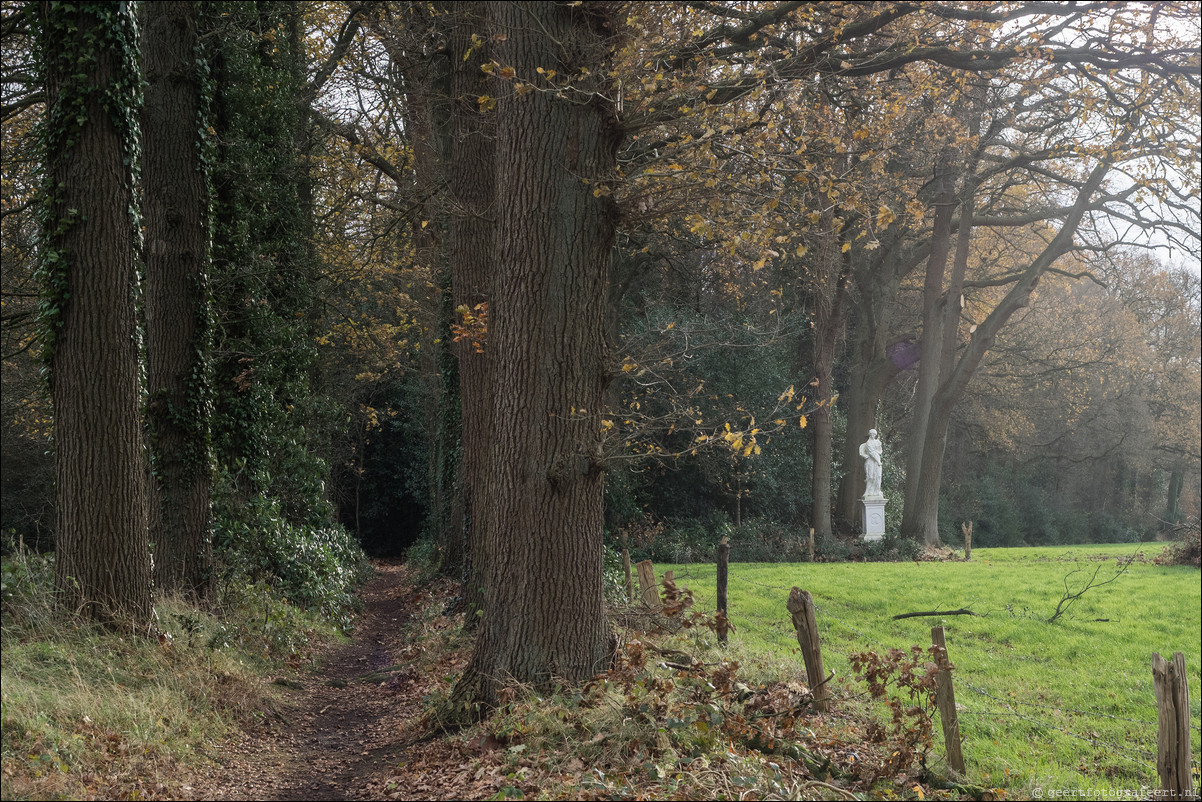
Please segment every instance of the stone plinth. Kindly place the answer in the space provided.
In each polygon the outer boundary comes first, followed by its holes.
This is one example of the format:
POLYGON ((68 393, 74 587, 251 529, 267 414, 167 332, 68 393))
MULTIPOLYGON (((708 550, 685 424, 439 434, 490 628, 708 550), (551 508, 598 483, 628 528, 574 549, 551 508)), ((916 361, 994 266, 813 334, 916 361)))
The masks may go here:
POLYGON ((862 498, 862 505, 863 541, 877 541, 883 538, 885 531, 885 516, 884 512, 887 499, 883 497, 862 498))

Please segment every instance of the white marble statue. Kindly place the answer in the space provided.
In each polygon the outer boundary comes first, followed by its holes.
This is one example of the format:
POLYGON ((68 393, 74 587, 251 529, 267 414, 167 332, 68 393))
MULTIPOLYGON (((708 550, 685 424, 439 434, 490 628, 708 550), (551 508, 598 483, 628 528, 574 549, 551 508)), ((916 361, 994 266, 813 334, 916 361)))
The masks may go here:
POLYGON ((864 460, 866 483, 865 499, 875 499, 884 498, 881 489, 882 467, 882 445, 876 429, 871 429, 868 436, 868 440, 859 446, 859 454, 864 460))

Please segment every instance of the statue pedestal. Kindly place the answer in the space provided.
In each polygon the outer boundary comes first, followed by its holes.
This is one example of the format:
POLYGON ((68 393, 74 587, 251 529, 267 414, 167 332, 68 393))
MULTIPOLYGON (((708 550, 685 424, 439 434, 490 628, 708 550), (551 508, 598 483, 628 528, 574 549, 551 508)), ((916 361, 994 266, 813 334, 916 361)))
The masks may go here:
POLYGON ((882 540, 885 532, 885 518, 884 511, 887 499, 882 496, 871 498, 863 498, 861 502, 863 507, 862 512, 863 533, 862 537, 864 541, 877 541, 882 540))

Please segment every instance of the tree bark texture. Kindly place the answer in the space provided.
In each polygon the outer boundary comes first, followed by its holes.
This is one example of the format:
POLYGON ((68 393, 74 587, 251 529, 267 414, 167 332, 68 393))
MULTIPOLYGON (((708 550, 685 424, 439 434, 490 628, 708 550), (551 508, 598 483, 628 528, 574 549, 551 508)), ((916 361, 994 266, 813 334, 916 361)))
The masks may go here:
POLYGON ((118 3, 64 5, 42 2, 39 7, 46 84, 48 137, 45 164, 51 200, 46 211, 46 257, 58 257, 47 269, 59 309, 50 362, 54 426, 57 519, 55 585, 62 605, 102 621, 149 620, 151 608, 151 586, 147 523, 147 477, 140 404, 138 331, 135 307, 137 230, 132 212, 135 204, 132 169, 136 144, 136 96, 129 88, 137 85, 136 38, 130 7, 118 3), (73 130, 58 140, 55 132, 73 130))
POLYGON ((586 65, 590 73, 561 96, 543 91, 516 92, 512 85, 499 89, 497 144, 496 214, 498 259, 493 284, 489 337, 493 371, 493 483, 489 498, 487 583, 481 629, 471 658, 451 705, 481 711, 495 704, 498 687, 512 680, 543 686, 555 680, 580 681, 603 669, 610 658, 602 590, 603 483, 600 444, 600 411, 606 380, 603 345, 608 266, 613 237, 612 211, 607 198, 593 190, 612 176, 618 142, 611 102, 602 95, 600 82, 609 53, 610 8, 604 4, 490 3, 498 63, 532 82, 539 67, 578 77, 586 65))
MULTIPOLYGON (((490 302, 489 282, 495 270, 496 246, 495 169, 496 129, 494 112, 482 108, 477 98, 490 94, 489 77, 480 68, 490 58, 487 47, 475 45, 471 36, 485 36, 486 3, 461 3, 452 34, 452 81, 450 194, 451 198, 450 259, 455 309, 465 308, 478 317, 490 302)), ((489 487, 492 469, 493 406, 491 361, 494 355, 485 329, 483 344, 461 337, 457 345, 462 416, 462 458, 467 539, 464 596, 467 608, 467 625, 474 628, 484 605, 485 568, 488 564, 489 487)))
POLYGON ((210 343, 207 278, 208 252, 208 191, 200 160, 201 92, 196 63, 198 39, 196 5, 192 2, 159 2, 146 4, 143 37, 143 66, 147 83, 143 118, 146 254, 145 303, 152 463, 157 492, 150 495, 150 538, 154 545, 154 577, 158 587, 206 598, 212 589, 212 560, 209 452, 210 343))

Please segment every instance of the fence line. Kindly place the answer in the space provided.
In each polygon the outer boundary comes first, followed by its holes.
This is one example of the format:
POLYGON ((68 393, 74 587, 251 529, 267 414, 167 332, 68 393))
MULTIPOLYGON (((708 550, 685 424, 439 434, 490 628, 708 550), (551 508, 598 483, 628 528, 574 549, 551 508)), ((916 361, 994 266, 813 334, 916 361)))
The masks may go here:
MULTIPOLYGON (((1005 710, 960 710, 959 715, 1006 717, 1016 718, 1042 729, 1051 730, 1090 744, 1095 748, 1104 747, 1118 758, 1138 768, 1144 773, 1157 771, 1158 753, 1154 751, 1111 742, 1095 736, 1082 735, 1058 724, 1020 712, 1015 708, 1019 706, 1041 710, 1054 710, 1064 714, 1129 723, 1152 729, 1151 737, 1156 738, 1157 721, 1124 717, 1093 710, 1084 710, 1056 705, 1002 698, 961 679, 963 686, 978 695, 990 699, 1002 706, 1005 710)), ((833 613, 830 608, 814 604, 813 607, 823 620, 833 623, 864 641, 887 651, 894 648, 867 634, 833 613)), ((786 618, 741 613, 736 609, 727 613, 732 622, 744 621, 765 627, 770 631, 778 629, 786 631, 786 618)), ((772 585, 743 577, 728 575, 728 579, 767 590, 788 593, 792 587, 772 585)), ((715 578, 694 574, 686 568, 675 577, 678 583, 685 580, 700 581, 715 578)), ((833 645, 832 639, 824 638, 823 648, 849 660, 851 653, 833 645)), ((865 694, 839 695, 832 697, 838 699, 857 698, 865 694)), ((1190 724, 1188 728, 1202 733, 1202 727, 1190 724)), ((1129 731, 1140 743, 1146 738, 1129 731)), ((1143 736, 1150 735, 1145 729, 1143 736)))

